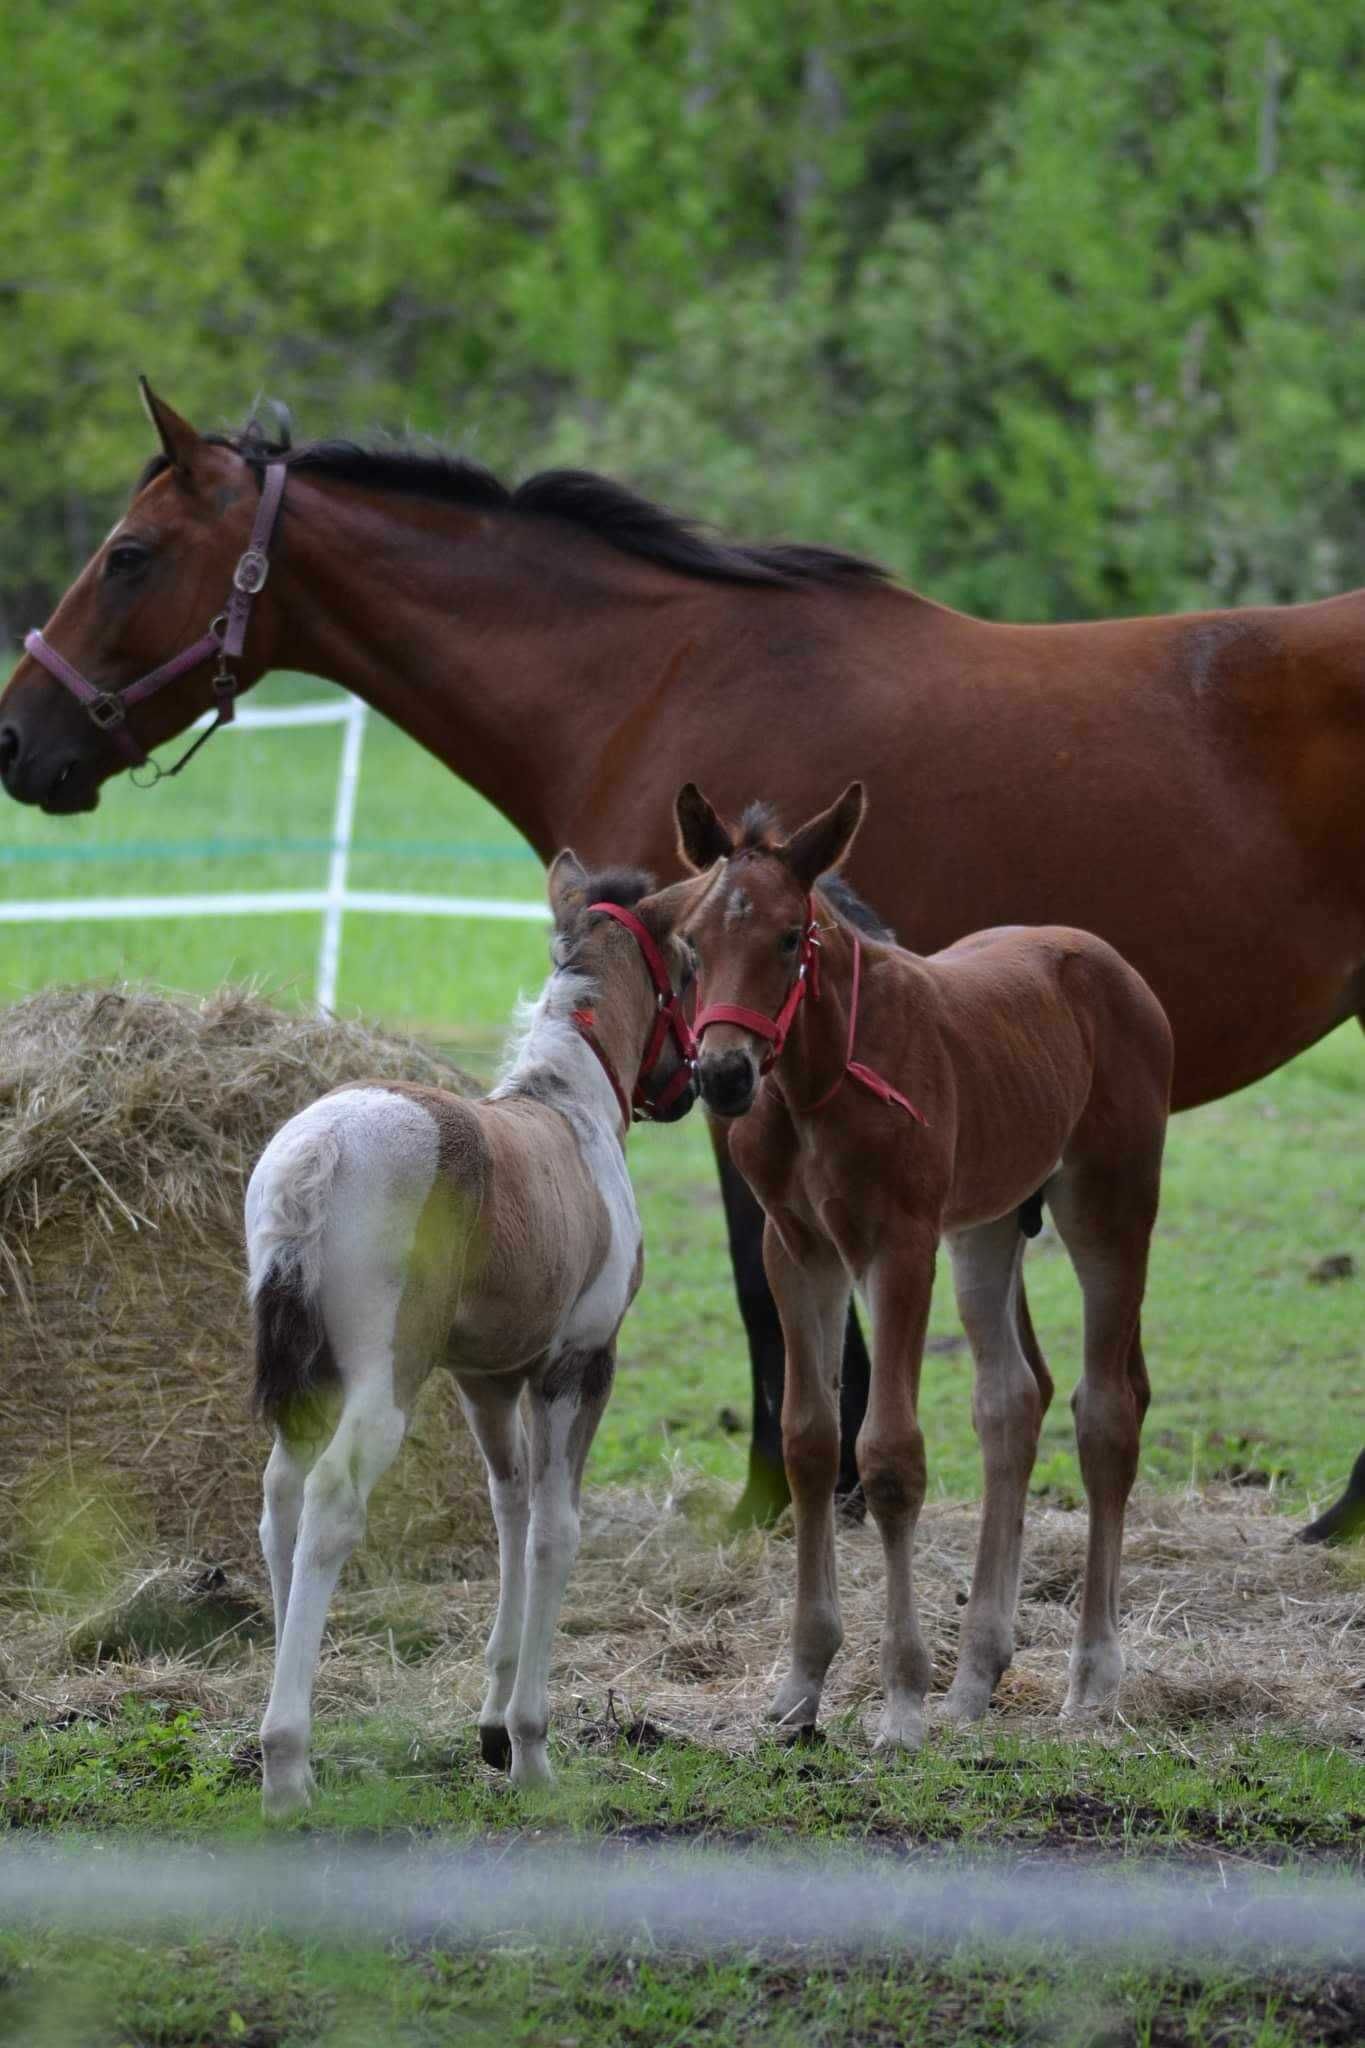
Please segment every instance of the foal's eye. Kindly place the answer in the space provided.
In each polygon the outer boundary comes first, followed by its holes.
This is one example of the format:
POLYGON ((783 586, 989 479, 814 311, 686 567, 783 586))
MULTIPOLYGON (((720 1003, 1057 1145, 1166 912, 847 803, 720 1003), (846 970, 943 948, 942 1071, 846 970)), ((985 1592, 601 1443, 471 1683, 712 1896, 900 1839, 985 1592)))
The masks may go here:
POLYGON ((138 572, 150 558, 150 552, 141 542, 121 541, 111 548, 106 558, 105 575, 111 577, 128 577, 138 572))
POLYGON ((790 958, 799 950, 802 939, 802 931, 801 927, 795 927, 782 934, 779 943, 779 950, 783 957, 790 958))

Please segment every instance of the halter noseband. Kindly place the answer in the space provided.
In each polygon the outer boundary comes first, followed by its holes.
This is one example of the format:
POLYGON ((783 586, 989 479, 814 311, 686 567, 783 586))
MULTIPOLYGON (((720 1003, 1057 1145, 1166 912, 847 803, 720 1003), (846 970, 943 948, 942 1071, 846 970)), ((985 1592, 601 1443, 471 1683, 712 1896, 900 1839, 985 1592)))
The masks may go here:
MULTIPOLYGON (((770 1042, 760 1065, 760 1076, 768 1075, 780 1056, 801 1003, 809 990, 812 1002, 820 999, 820 942, 812 897, 807 897, 805 923, 796 977, 777 1015, 773 1019, 738 1004, 705 1005, 695 1018, 694 1033, 698 1050, 706 1030, 714 1023, 734 1023, 770 1042)), ((851 934, 853 957, 848 1033, 844 1062, 832 1086, 814 1103, 801 1107, 787 1105, 799 1115, 813 1114, 827 1106, 847 1078, 852 1080, 890 1107, 898 1107, 924 1126, 928 1122, 922 1111, 906 1096, 873 1069, 853 1059, 861 981, 861 942, 856 932, 851 934)))
POLYGON ((176 775, 218 728, 233 721, 238 676, 232 666, 242 653, 254 598, 265 585, 270 567, 269 550, 286 482, 286 464, 272 461, 265 469, 260 499, 248 546, 236 564, 227 604, 199 640, 119 692, 104 691, 93 684, 48 643, 39 629, 29 631, 23 648, 82 704, 90 720, 107 736, 132 768, 153 767, 155 780, 176 775), (161 770, 129 730, 126 712, 215 655, 218 661, 212 678, 216 714, 211 724, 170 769, 161 770))
POLYGON ((590 1009, 571 1012, 574 1025, 596 1055, 614 1091, 627 1128, 632 1120, 650 1120, 670 1108, 690 1082, 696 1059, 696 1041, 682 1009, 682 998, 673 988, 664 959, 651 934, 634 914, 621 906, 603 901, 588 906, 589 912, 601 912, 620 924, 635 940, 656 992, 655 1014, 639 1067, 633 1098, 629 1102, 615 1070, 596 1033, 595 1018, 590 1009), (657 1094, 650 1093, 647 1081, 669 1037, 678 1049, 679 1066, 657 1094))
POLYGON ((818 1000, 820 992, 820 943, 812 898, 807 896, 806 913, 795 979, 779 1011, 772 1018, 741 1005, 719 1003, 705 1006, 696 1017, 694 1031, 698 1047, 706 1030, 713 1024, 726 1022, 735 1024, 769 1041, 768 1049, 760 1064, 760 1075, 767 1075, 780 1056, 801 1003, 808 989, 813 1000, 818 1000))

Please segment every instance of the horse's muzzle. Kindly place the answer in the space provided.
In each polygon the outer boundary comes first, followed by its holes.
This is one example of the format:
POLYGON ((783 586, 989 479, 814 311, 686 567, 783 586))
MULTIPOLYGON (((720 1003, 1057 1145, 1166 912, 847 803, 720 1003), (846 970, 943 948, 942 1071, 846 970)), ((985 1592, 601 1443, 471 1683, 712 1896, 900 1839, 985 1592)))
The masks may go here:
POLYGON ((699 1064, 700 1091, 705 1105, 715 1115, 726 1118, 739 1117, 751 1108, 757 1089, 759 1078, 758 1064, 751 1053, 741 1048, 732 1048, 709 1055, 703 1054, 699 1064))
POLYGON ((0 725, 0 784, 14 800, 37 806, 50 815, 66 815, 93 810, 100 800, 98 779, 80 753, 69 748, 48 753, 24 746, 22 735, 14 724, 0 725))

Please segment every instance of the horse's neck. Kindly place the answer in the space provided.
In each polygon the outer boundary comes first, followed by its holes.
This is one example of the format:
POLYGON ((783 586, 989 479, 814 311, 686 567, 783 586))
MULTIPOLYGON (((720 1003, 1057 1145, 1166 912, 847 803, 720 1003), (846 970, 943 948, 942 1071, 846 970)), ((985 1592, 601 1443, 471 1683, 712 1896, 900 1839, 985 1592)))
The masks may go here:
MULTIPOLYGON (((273 665, 300 669, 343 685, 390 719, 501 810, 545 859, 567 840, 578 785, 590 786, 596 760, 637 698, 646 668, 644 652, 669 591, 663 579, 549 522, 518 521, 500 513, 485 520, 458 508, 316 484, 299 495, 280 600, 284 608, 273 665)), ((679 595, 695 600, 697 587, 679 583, 679 595)))
MULTIPOLYGON (((505 1054, 500 1076, 489 1099, 494 1101, 515 1095, 529 1095, 566 1115, 582 1136, 607 1137, 616 1145, 622 1136, 620 1105, 598 1055, 572 1021, 573 1010, 593 1006, 594 985, 584 977, 560 972, 550 977, 537 1000, 525 1006, 505 1054)), ((626 1030, 597 1015, 597 1031, 628 1098, 637 1078, 634 1064, 621 1053, 626 1030)))

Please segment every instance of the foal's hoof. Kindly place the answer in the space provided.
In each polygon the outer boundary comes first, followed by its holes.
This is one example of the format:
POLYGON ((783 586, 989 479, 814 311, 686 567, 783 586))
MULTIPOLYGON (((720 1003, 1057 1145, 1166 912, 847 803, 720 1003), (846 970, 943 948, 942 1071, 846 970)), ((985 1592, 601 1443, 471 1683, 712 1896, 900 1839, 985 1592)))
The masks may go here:
POLYGON ((975 1679, 966 1680, 960 1675, 955 1677, 947 1692, 932 1708, 933 1717, 941 1722, 954 1725, 963 1725, 977 1722, 984 1718, 988 1710, 993 1687, 987 1681, 975 1679))
POLYGON ((909 1702, 888 1702, 881 1711, 873 1741, 874 1751, 916 1751, 922 1747, 924 1739, 924 1718, 922 1704, 909 1702))
POLYGON ((265 1820, 272 1822, 282 1822, 296 1817, 311 1805, 316 1786, 311 1770, 306 1770, 300 1775, 264 1780, 262 1788, 262 1809, 265 1820))
POLYGON ((480 1724, 479 1731, 481 1754, 485 1763, 495 1770, 506 1772, 510 1770, 512 1761, 512 1749, 510 1737, 505 1726, 498 1724, 480 1724))

